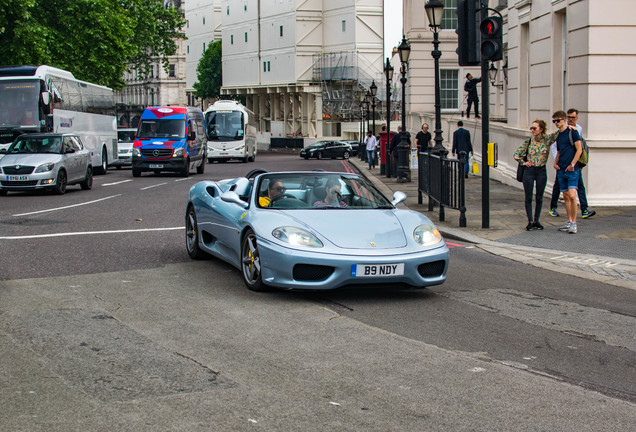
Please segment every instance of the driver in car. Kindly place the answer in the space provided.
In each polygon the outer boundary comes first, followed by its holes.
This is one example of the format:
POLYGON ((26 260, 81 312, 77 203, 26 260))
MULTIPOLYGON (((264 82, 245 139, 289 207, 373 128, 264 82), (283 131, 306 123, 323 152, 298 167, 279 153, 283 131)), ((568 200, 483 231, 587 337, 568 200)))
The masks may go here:
POLYGON ((268 190, 268 195, 266 196, 259 197, 259 204, 261 207, 265 207, 269 206, 271 200, 285 193, 286 189, 282 180, 278 179, 271 179, 269 183, 268 190))

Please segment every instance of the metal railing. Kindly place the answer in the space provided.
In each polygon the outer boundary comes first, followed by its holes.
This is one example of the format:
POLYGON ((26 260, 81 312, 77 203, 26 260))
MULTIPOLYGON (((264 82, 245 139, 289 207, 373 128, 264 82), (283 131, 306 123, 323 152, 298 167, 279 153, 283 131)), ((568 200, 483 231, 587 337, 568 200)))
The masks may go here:
POLYGON ((435 202, 439 205, 439 221, 445 221, 445 207, 460 211, 459 223, 460 227, 466 227, 465 184, 465 167, 466 161, 465 152, 459 152, 460 159, 449 159, 443 156, 421 151, 418 155, 418 203, 422 205, 422 194, 426 194, 428 198, 428 210, 433 211, 435 202))

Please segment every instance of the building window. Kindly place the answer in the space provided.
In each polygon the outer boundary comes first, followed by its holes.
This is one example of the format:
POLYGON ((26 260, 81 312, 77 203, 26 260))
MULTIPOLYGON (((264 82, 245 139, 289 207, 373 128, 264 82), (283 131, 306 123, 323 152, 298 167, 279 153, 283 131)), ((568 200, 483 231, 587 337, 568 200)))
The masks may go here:
POLYGON ((283 26, 281 25, 279 29, 280 35, 280 37, 283 37, 283 26))
POLYGON ((457 0, 444 0, 444 8, 442 20, 441 25, 441 29, 446 30, 455 30, 457 27, 457 17, 456 12, 457 4, 457 0))
POLYGON ((233 42, 233 35, 230 35, 230 43, 232 46, 233 42))
POLYGON ((247 11, 247 0, 244 0, 244 11, 247 11))
POLYGON ((244 34, 244 38, 246 43, 248 42, 248 34, 246 31, 244 34))
POLYGON ((206 45, 204 41, 203 46, 203 51, 204 53, 206 49, 206 45))
POLYGON ((189 54, 189 45, 187 45, 186 49, 186 53, 189 54))
POLYGON ((205 25, 205 15, 202 19, 202 24, 205 25))
POLYGON ((270 61, 264 61, 263 64, 263 72, 270 72, 270 61))
POLYGON ((271 69, 270 68, 270 61, 267 61, 267 70, 269 73, 271 69))
POLYGON ((169 77, 173 78, 176 77, 175 69, 175 65, 174 64, 170 64, 169 67, 169 77))
POLYGON ((342 32, 346 32, 346 20, 342 20, 341 24, 342 32))
POLYGON ((441 109, 445 109, 454 110, 458 109, 459 103, 459 69, 440 69, 440 97, 441 109))
POLYGON ((228 4, 226 11, 226 15, 229 15, 230 13, 230 9, 228 4))

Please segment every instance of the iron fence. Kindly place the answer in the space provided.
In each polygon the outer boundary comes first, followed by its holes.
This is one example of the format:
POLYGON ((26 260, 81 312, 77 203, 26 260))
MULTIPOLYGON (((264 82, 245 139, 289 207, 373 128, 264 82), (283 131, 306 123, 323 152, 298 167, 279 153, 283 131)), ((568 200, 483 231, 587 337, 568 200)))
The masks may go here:
POLYGON ((459 222, 460 227, 466 227, 465 184, 465 175, 466 156, 465 152, 459 152, 460 159, 448 159, 443 155, 426 152, 419 152, 418 157, 418 203, 422 205, 423 194, 428 195, 428 210, 433 212, 435 203, 439 204, 439 221, 445 221, 445 208, 458 209, 460 213, 459 222))

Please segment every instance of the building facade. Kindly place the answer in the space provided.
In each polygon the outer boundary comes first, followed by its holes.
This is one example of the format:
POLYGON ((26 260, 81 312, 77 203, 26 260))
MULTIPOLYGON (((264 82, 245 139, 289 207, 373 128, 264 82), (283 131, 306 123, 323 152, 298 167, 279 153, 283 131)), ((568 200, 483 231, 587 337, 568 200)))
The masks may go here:
POLYGON ((202 102, 194 96, 194 91, 193 84, 198 81, 197 74, 197 66, 203 54, 210 44, 221 39, 222 34, 221 27, 221 0, 187 0, 184 5, 186 22, 185 29, 186 40, 185 43, 185 58, 186 94, 187 104, 191 106, 200 106, 202 102))
MULTIPOLYGON (((148 106, 157 105, 186 105, 186 44, 184 39, 178 39, 176 53, 168 58, 168 66, 166 69, 159 58, 154 61, 148 74, 144 74, 134 68, 125 73, 124 80, 126 86, 116 94, 116 98, 118 109, 118 127, 136 127, 143 110, 148 106)), ((185 2, 172 0, 165 1, 166 7, 171 6, 183 9, 185 2)))
POLYGON ((281 137, 300 136, 308 137, 340 136, 342 132, 341 116, 334 121, 327 112, 326 119, 323 103, 339 96, 334 91, 334 82, 342 83, 344 91, 351 91, 351 100, 365 92, 366 80, 359 77, 379 74, 382 70, 383 36, 383 5, 381 0, 221 0, 223 59, 223 96, 244 98, 247 107, 257 114, 260 131, 281 137), (322 68, 326 64, 323 59, 334 55, 338 73, 327 78, 322 68), (347 69, 351 74, 342 74, 347 69))
MULTIPOLYGON (((631 74, 636 64, 636 50, 630 42, 636 34, 636 22, 630 18, 636 11, 636 2, 625 0, 490 0, 489 6, 502 14, 504 22, 504 59, 493 64, 499 73, 489 88, 490 110, 490 141, 498 144, 498 167, 490 170, 491 177, 513 184, 516 165, 512 155, 521 142, 529 136, 528 128, 535 119, 545 119, 552 128, 550 121, 553 111, 575 108, 579 110, 579 121, 590 149, 590 162, 583 172, 590 206, 615 205, 636 205, 636 183, 627 181, 636 162, 636 133, 632 128, 632 121, 636 121, 636 109, 632 101, 636 95, 636 81, 631 74)), ((429 29, 424 7, 426 0, 404 0, 404 28, 412 48, 407 92, 408 128, 414 131, 424 122, 434 122, 434 64, 431 55, 433 35, 429 29)), ((445 21, 440 32, 441 49, 440 72, 441 101, 445 147, 451 146, 450 138, 458 120, 463 119, 473 138, 477 159, 481 158, 481 122, 462 118, 466 106, 463 88, 466 73, 470 72, 476 77, 481 76, 481 68, 459 67, 455 50, 457 46, 455 12, 456 0, 445 0, 445 21)), ((549 187, 554 180, 555 171, 549 162, 549 187)))

